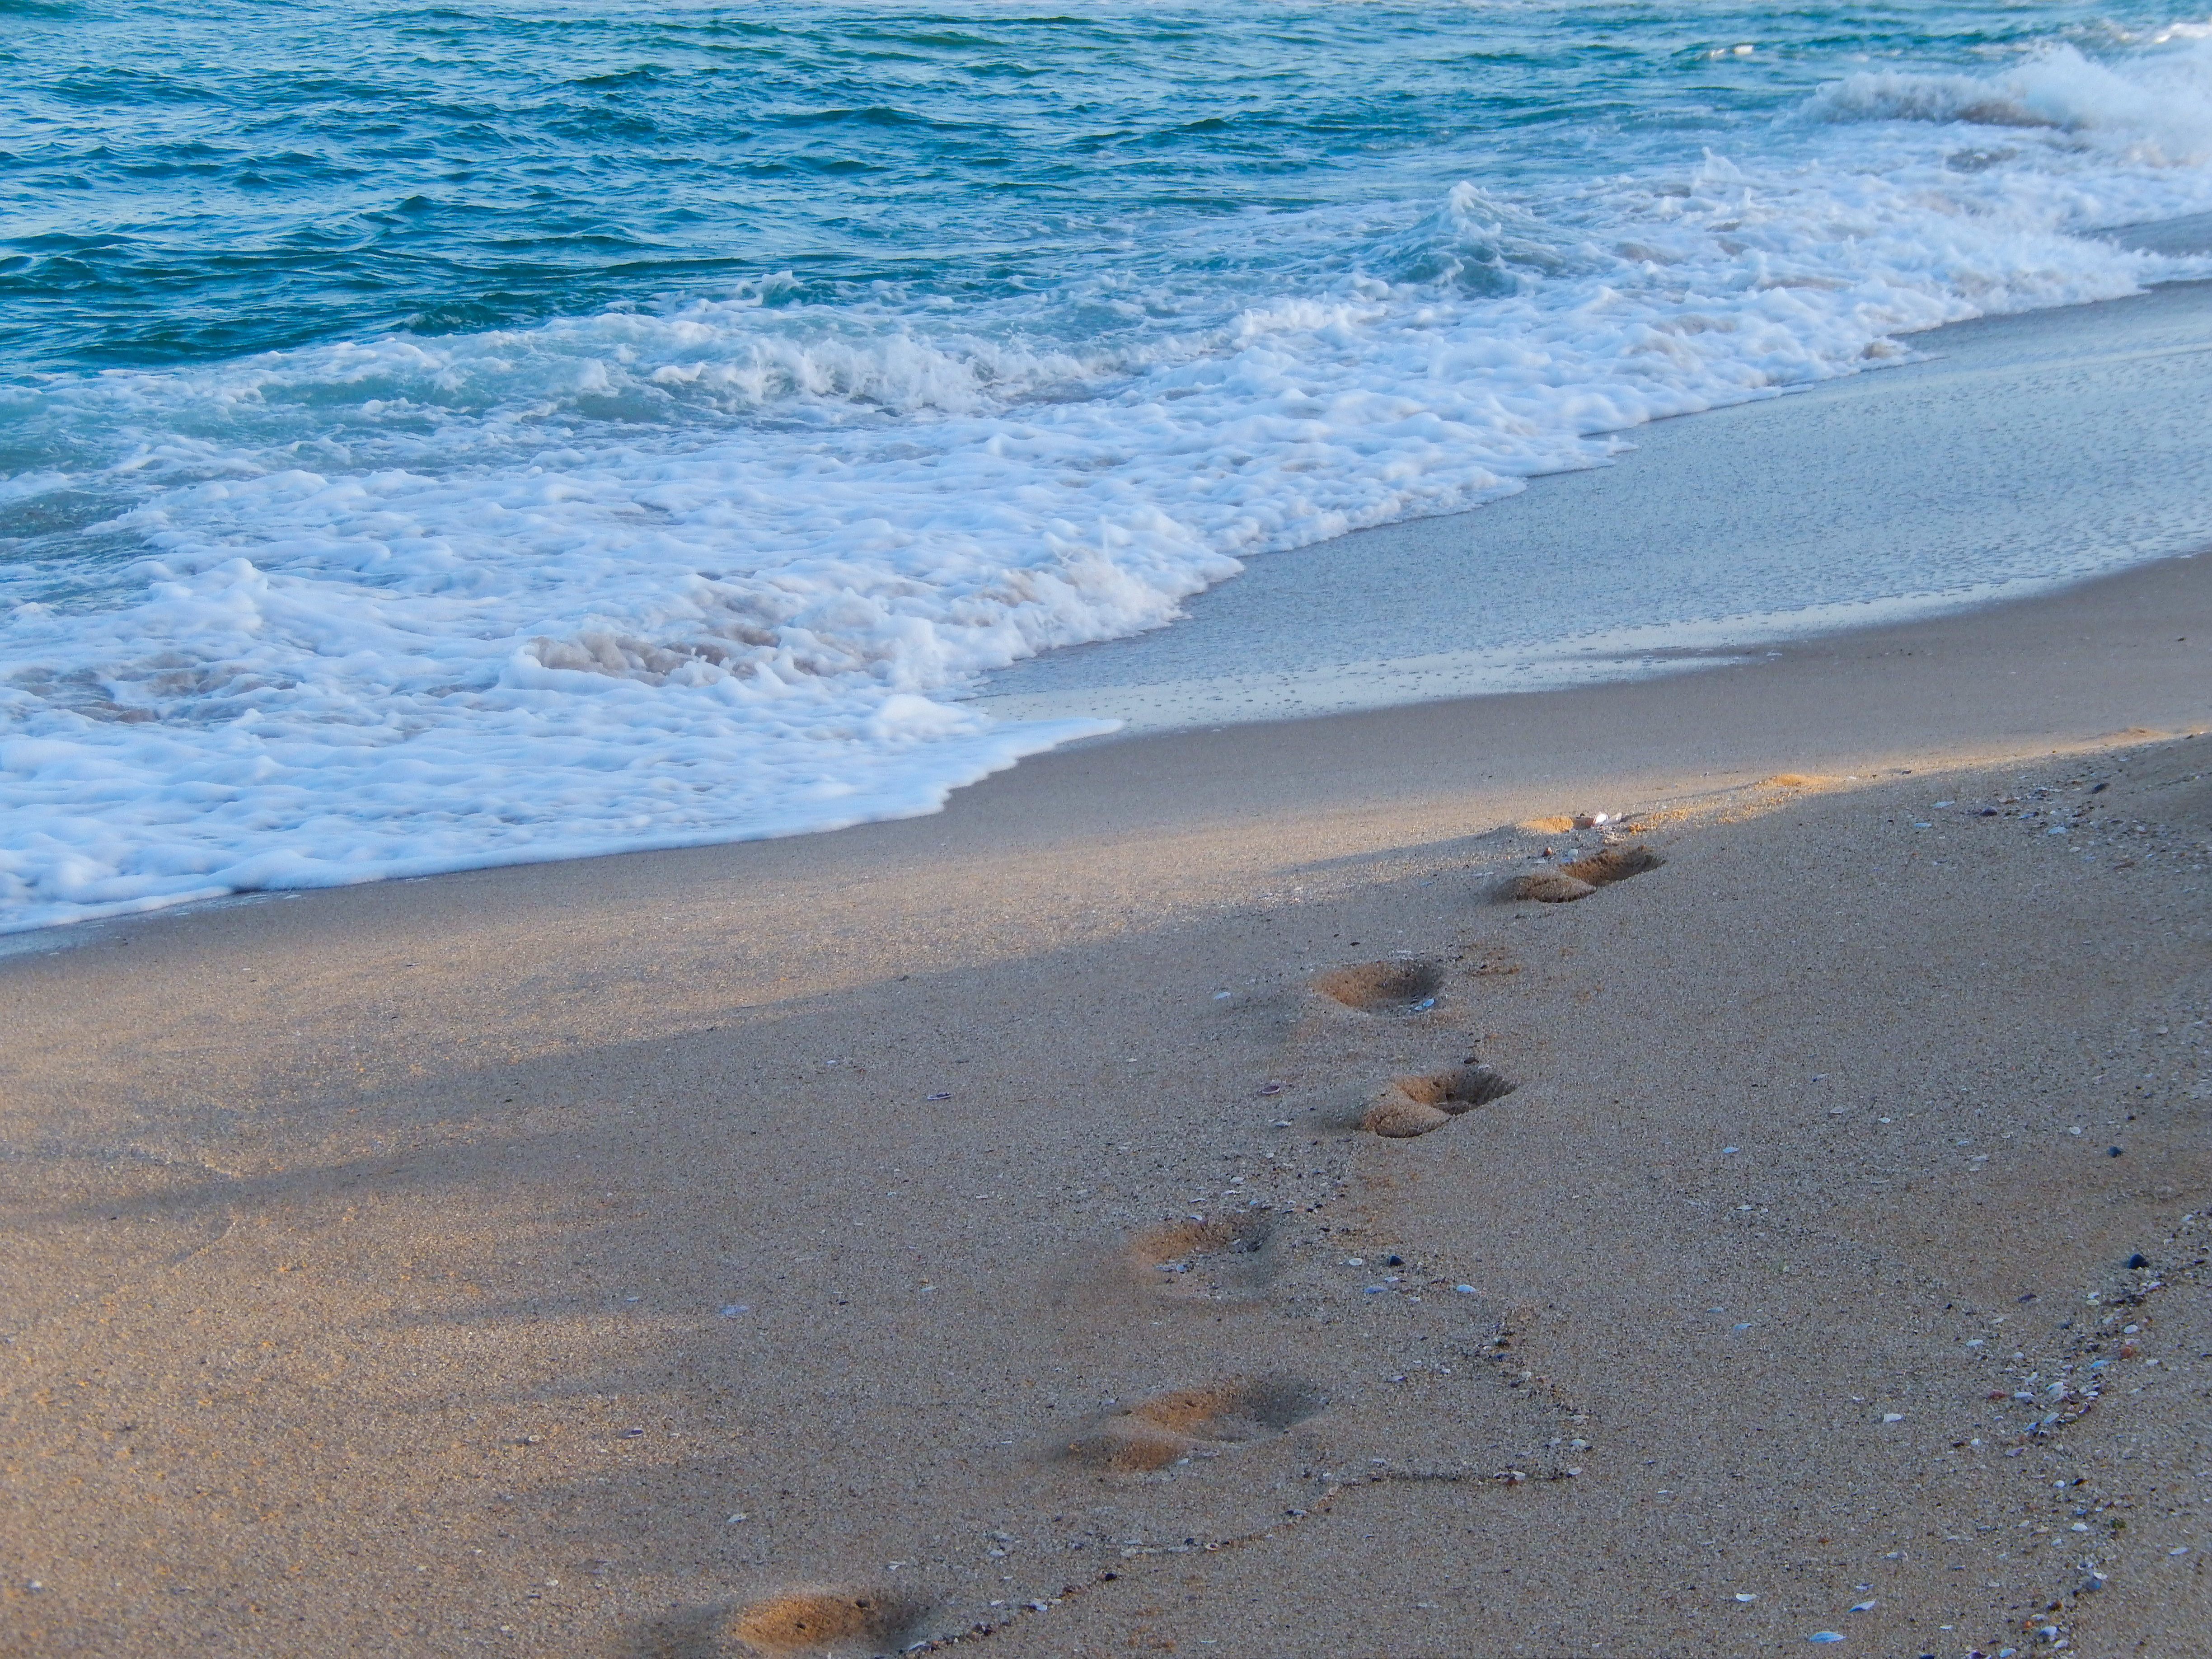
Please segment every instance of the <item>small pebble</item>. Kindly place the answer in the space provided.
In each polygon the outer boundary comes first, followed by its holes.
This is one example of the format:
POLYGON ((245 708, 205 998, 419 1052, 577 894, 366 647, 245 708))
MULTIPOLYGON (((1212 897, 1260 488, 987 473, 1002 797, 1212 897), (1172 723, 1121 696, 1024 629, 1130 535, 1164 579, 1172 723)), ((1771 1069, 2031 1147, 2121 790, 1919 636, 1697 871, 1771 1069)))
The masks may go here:
POLYGON ((2118 1146, 2108 1146, 2107 1157, 2117 1158, 2123 1156, 2123 1148, 2118 1146))
POLYGON ((951 1097, 950 1091, 940 1091, 929 1094, 926 1097, 926 1100, 933 1102, 948 1100, 951 1097))
POLYGON ((1808 1640, 1814 1643, 1823 1644, 1840 1643, 1846 1639, 1841 1633, 1823 1631, 1813 1633, 1808 1636, 1808 1640))

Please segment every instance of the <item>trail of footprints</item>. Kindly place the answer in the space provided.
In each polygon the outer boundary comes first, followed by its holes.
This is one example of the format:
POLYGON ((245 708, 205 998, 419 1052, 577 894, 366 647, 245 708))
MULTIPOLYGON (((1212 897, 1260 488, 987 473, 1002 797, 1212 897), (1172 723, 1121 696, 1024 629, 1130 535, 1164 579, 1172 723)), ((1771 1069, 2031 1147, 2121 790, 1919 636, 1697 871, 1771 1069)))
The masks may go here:
MULTIPOLYGON (((1164 1393, 1109 1415, 1065 1444, 1066 1460, 1110 1474, 1142 1474, 1279 1435, 1323 1410, 1328 1403, 1317 1385, 1293 1375, 1231 1378, 1164 1393)), ((915 1636, 933 1604, 926 1598, 848 1587, 801 1586, 749 1603, 726 1626, 747 1649, 768 1656, 896 1652, 915 1636)), ((1273 1212, 1248 1211, 1212 1218, 1170 1223, 1136 1234, 1127 1244, 1128 1261, 1170 1295, 1187 1294, 1186 1276, 1200 1279, 1206 1291, 1257 1291, 1268 1276, 1268 1246, 1276 1224, 1273 1212)), ((1359 1127, 1381 1138, 1406 1139, 1427 1133, 1513 1093, 1519 1085, 1473 1054, 1459 1064, 1438 1072, 1395 1077, 1375 1097, 1359 1118, 1359 1127)), ((1445 969, 1432 962, 1389 960, 1333 970, 1310 981, 1311 989, 1357 1013, 1383 1017, 1432 1009, 1446 981, 1445 969)), ((1510 881, 1500 893, 1507 901, 1573 902, 1661 865, 1662 856, 1643 844, 1630 844, 1510 881)))

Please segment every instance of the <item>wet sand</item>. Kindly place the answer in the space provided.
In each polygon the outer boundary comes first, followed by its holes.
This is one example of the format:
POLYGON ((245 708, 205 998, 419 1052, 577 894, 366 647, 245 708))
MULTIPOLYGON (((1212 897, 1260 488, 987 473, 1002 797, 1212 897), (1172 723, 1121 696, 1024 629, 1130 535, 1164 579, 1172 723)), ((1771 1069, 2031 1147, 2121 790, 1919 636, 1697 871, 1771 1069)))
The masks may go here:
POLYGON ((1182 623, 1141 635, 1051 653, 988 677, 976 690, 981 706, 1005 716, 1121 718, 1132 732, 1272 720, 1680 670, 1802 638, 1964 610, 2036 591, 2016 573, 2075 578, 2199 549, 2212 541, 2212 451, 2197 412, 2212 397, 2212 283, 2178 283, 2119 301, 1981 319, 1905 338, 1915 359, 1617 434, 1624 451, 1602 467, 1532 479, 1523 492, 1476 511, 1398 523, 1254 560, 1242 576, 1194 598, 1182 623))
POLYGON ((39 937, 0 963, 8 1184, 0 1650, 32 1654, 720 1654, 949 1640, 1003 1654, 1565 1655, 1794 1652, 1823 1632, 1875 1654, 2030 1652, 2045 1625, 2084 1655, 2194 1653, 2212 1616, 2206 1019, 2212 1014, 2207 902, 2212 560, 2173 561, 2022 605, 1809 642, 1693 676, 1115 741, 1047 757, 959 795, 945 815, 797 840, 455 876, 210 908, 39 937), (1504 902, 1504 884, 1606 846, 1555 815, 1607 811, 1665 862, 1566 904, 1504 902), (1358 1126, 1389 1099, 1462 1105, 1429 1133, 1385 1139, 1358 1126), (1506 1091, 1479 1103, 1451 1096, 1472 1055, 1506 1091))

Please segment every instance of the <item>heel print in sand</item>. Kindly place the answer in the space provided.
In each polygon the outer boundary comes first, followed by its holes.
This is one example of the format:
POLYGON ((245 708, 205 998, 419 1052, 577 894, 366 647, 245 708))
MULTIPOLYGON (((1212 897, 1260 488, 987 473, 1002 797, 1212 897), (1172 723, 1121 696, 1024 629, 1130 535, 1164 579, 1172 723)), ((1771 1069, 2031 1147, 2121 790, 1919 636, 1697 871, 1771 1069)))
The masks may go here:
POLYGON ((1363 1013, 1382 1014, 1425 1012, 1433 1006, 1446 976, 1441 964, 1421 959, 1370 963, 1325 973, 1310 981, 1313 989, 1342 1006, 1363 1013))
POLYGON ((744 1650, 776 1659, 800 1659, 800 1656, 869 1656, 898 1652, 930 1608, 924 1599, 866 1588, 811 1586, 792 1589, 745 1605, 727 1622, 726 1629, 744 1650))
POLYGON ((1601 888, 1662 866, 1663 857, 1648 847, 1639 843, 1616 848, 1573 863, 1518 877, 1506 886, 1504 896, 1510 900, 1534 900, 1545 902, 1568 902, 1585 897, 1601 888))
POLYGON ((1128 1244, 1128 1259, 1141 1279, 1171 1294, 1187 1297, 1248 1296, 1261 1289, 1277 1263, 1268 1247, 1276 1225, 1273 1214, 1264 1211, 1243 1212, 1202 1221, 1192 1220, 1164 1224, 1136 1235, 1128 1244))
POLYGON ((1109 1418, 1086 1436, 1069 1443, 1067 1452, 1075 1461, 1115 1473, 1145 1473, 1241 1443, 1273 1437, 1320 1412, 1327 1403, 1317 1386, 1292 1376, 1233 1380, 1163 1394, 1109 1418))
POLYGON ((1460 1115, 1515 1092, 1519 1085, 1471 1054, 1465 1064, 1448 1071, 1397 1078, 1369 1107, 1360 1121, 1362 1128, 1385 1138, 1412 1138, 1443 1127, 1460 1115))

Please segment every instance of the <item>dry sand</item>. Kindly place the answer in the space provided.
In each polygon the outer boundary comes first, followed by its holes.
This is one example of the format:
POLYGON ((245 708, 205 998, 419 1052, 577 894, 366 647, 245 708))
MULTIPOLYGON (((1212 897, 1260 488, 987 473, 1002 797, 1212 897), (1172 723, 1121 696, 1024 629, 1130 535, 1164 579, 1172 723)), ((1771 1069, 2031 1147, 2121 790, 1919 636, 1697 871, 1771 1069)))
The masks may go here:
POLYGON ((960 795, 942 816, 799 840, 394 883, 36 936, 0 966, 7 1167, 0 1651, 33 1655, 867 1652, 939 1637, 1001 1655, 1731 1655, 1799 1650, 1820 1632, 1863 1654, 2035 1653, 2202 1655, 2212 1621, 2212 1310, 2207 741, 2212 560, 2187 560, 1999 611, 1790 647, 1771 659, 1664 680, 1103 744, 1046 757, 960 795), (1565 904, 1501 901, 1506 882, 1604 848, 1604 829, 1522 828, 1564 812, 1626 810, 1664 862, 1565 904), (1432 1109, 1431 1132, 1392 1139, 1356 1127, 1379 1100, 1432 1109))

